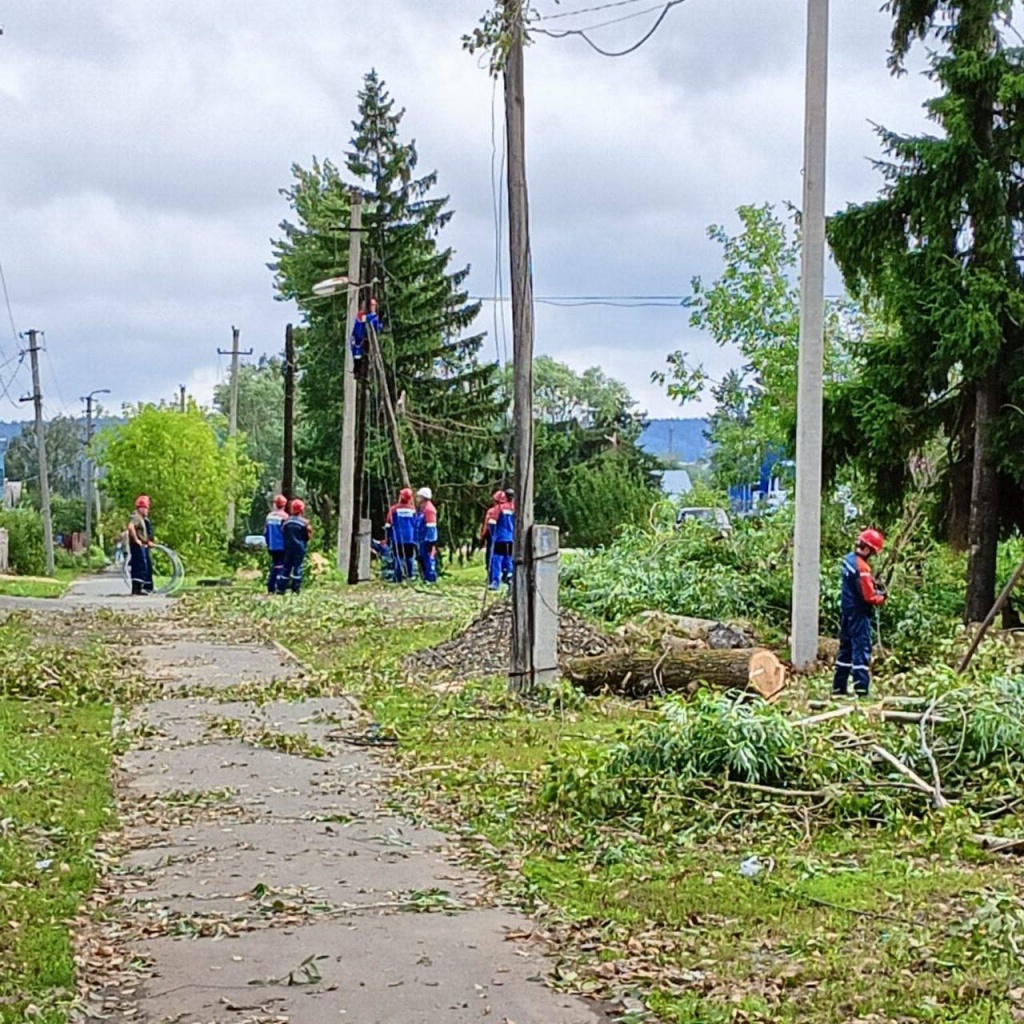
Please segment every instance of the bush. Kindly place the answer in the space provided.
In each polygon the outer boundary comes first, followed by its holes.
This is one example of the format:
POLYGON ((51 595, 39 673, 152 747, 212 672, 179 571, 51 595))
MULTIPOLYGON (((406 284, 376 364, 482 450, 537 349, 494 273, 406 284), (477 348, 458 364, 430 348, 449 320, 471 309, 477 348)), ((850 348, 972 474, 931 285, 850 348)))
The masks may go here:
POLYGON ((11 571, 20 575, 44 575, 46 568, 46 563, 43 526, 41 515, 33 509, 22 507, 12 510, 0 511, 0 527, 8 531, 9 566, 11 571))

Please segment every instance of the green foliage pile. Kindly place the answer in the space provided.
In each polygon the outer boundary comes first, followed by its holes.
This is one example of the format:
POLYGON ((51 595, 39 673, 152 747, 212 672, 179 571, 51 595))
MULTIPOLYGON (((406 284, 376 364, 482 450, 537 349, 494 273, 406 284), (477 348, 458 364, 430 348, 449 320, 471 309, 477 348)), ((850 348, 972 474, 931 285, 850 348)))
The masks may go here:
MULTIPOLYGON (((805 727, 794 723, 803 713, 740 695, 704 692, 689 700, 671 696, 659 706, 656 717, 626 725, 616 742, 584 750, 563 747, 548 764, 540 800, 591 821, 630 817, 657 831, 684 807, 693 821, 717 822, 724 808, 743 808, 749 816, 806 801, 828 819, 896 820, 926 812, 931 798, 876 754, 878 744, 931 784, 933 770, 922 743, 919 725, 890 723, 863 714, 805 727)), ((949 673, 922 671, 906 681, 922 698, 914 710, 935 715, 925 728, 926 746, 936 760, 944 793, 966 815, 1006 812, 1024 782, 1024 676, 976 676, 966 683, 949 673)))
POLYGON ((46 567, 43 526, 40 514, 32 508, 22 507, 9 510, 0 510, 0 527, 8 531, 9 567, 11 571, 20 575, 44 575, 46 567))
POLYGON ((158 541, 178 551, 191 568, 218 563, 226 547, 226 512, 230 496, 247 502, 256 484, 256 467, 242 451, 237 439, 220 438, 214 422, 194 405, 182 413, 176 408, 147 405, 138 409, 124 422, 106 427, 94 440, 96 460, 105 470, 102 487, 122 513, 122 530, 139 494, 148 494, 152 501, 151 515, 158 541))

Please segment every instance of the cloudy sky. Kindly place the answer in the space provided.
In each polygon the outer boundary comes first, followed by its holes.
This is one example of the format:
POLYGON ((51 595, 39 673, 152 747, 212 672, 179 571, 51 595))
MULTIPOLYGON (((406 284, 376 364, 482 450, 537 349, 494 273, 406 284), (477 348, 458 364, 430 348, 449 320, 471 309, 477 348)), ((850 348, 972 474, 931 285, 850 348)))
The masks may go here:
MULTIPOLYGON (((375 66, 406 113, 403 131, 417 142, 422 169, 435 168, 456 213, 445 239, 472 268, 469 287, 474 296, 495 296, 494 116, 501 153, 501 92, 460 44, 490 0, 0 0, 0 253, 16 331, 46 331, 43 379, 47 415, 81 410, 80 394, 109 387, 111 404, 173 397, 182 382, 202 401, 227 369, 216 348, 229 346, 233 324, 256 354, 277 352, 296 309, 274 300, 269 270, 270 241, 288 210, 278 190, 290 182, 290 165, 325 156, 343 162, 362 74, 375 66)), ((800 201, 805 0, 689 0, 673 9, 652 39, 630 57, 605 59, 577 39, 540 38, 527 55, 528 167, 536 296, 683 296, 693 275, 715 276, 720 252, 704 236, 709 222, 735 223, 733 212, 740 203, 800 201)), ((876 0, 832 0, 828 209, 873 196, 879 182, 867 159, 878 154, 871 121, 909 132, 920 128, 928 85, 918 73, 894 81, 884 68, 889 20, 876 0)), ((674 348, 685 347, 718 372, 736 359, 690 329, 681 307, 539 306, 536 348, 581 369, 596 363, 624 381, 652 416, 679 412, 648 378, 674 348)), ((616 7, 544 23, 551 28, 584 27, 635 14, 591 33, 606 48, 620 48, 642 37, 657 16, 656 0, 628 0, 616 7)), ((17 360, 18 341, 0 303, 0 419, 22 418, 30 409, 10 402, 31 390, 28 367, 17 360)), ((596 7, 608 0, 535 0, 544 15, 596 7)), ((488 353, 502 353, 500 316, 485 302, 488 353)))

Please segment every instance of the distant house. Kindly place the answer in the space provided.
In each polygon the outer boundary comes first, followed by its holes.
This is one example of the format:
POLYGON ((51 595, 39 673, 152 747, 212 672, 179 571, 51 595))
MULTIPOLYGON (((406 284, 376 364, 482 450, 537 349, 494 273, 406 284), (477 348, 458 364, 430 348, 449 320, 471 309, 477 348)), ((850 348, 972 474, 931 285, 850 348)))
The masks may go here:
POLYGON ((692 483, 689 473, 683 469, 667 470, 663 472, 661 486, 663 492, 670 498, 678 498, 688 493, 692 488, 692 483))

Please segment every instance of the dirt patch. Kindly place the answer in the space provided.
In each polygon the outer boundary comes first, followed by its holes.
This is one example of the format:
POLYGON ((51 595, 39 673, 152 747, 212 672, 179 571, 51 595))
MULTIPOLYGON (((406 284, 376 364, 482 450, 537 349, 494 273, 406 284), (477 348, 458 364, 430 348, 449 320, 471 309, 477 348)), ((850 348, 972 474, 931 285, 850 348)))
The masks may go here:
MULTIPOLYGON (((511 604, 506 600, 493 605, 471 622, 467 628, 453 638, 433 647, 414 652, 405 659, 404 666, 410 672, 439 672, 452 679, 463 680, 504 674, 508 672, 512 621, 511 604)), ((558 642, 558 656, 560 664, 573 657, 601 654, 621 648, 621 643, 614 637, 602 632, 583 618, 570 611, 563 610, 560 614, 558 642)))

